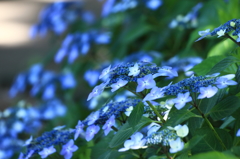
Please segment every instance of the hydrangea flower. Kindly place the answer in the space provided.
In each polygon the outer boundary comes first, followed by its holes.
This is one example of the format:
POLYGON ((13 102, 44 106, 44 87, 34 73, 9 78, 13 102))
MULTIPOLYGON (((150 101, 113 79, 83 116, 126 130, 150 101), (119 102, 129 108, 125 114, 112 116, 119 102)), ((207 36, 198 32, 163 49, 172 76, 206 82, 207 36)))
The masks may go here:
POLYGON ((87 125, 91 125, 95 123, 95 121, 99 119, 100 112, 98 111, 94 112, 92 112, 87 118, 87 122, 88 120, 87 125))
POLYGON ((75 128, 76 128, 74 136, 74 140, 76 140, 80 134, 82 132, 83 132, 84 125, 79 119, 78 123, 75 128))
POLYGON ((237 85, 238 83, 230 79, 232 79, 236 76, 234 74, 230 74, 228 75, 222 76, 217 78, 215 83, 218 88, 221 89, 227 87, 229 85, 237 85))
POLYGON ((86 134, 85 139, 88 141, 92 140, 94 138, 95 134, 97 134, 100 129, 101 128, 97 125, 92 125, 88 127, 86 131, 86 134))
POLYGON ((222 30, 220 30, 217 32, 218 38, 225 35, 226 29, 224 30, 220 29, 222 30))
POLYGON ((139 132, 138 132, 134 134, 129 138, 131 138, 130 140, 126 140, 124 143, 124 148, 121 148, 117 151, 122 152, 126 151, 130 149, 134 149, 147 148, 147 146, 145 146, 146 140, 147 139, 143 139, 143 134, 139 132))
POLYGON ((124 112, 126 116, 130 116, 131 113, 133 109, 133 106, 129 106, 131 107, 127 108, 125 112, 124 112))
POLYGON ((192 101, 192 97, 191 97, 189 92, 185 92, 187 93, 180 93, 176 96, 178 97, 172 100, 175 104, 175 107, 179 110, 184 107, 186 103, 192 101))
POLYGON ((157 87, 153 87, 155 88, 151 88, 153 89, 149 92, 151 93, 149 93, 144 97, 143 101, 149 101, 157 99, 164 97, 164 91, 162 91, 162 89, 157 87))
POLYGON ((198 97, 198 99, 209 98, 210 98, 216 94, 218 90, 217 87, 209 85, 208 87, 200 87, 200 93, 198 97))
POLYGON ((53 145, 47 148, 44 148, 43 150, 38 153, 41 157, 41 158, 45 158, 51 154, 54 154, 52 153, 56 152, 56 150, 53 146, 53 145))
POLYGON ((189 129, 187 125, 178 125, 174 127, 174 129, 179 137, 183 137, 182 138, 187 136, 189 132, 189 129))
POLYGON ((107 84, 103 83, 95 87, 89 95, 87 99, 87 101, 88 101, 94 97, 100 95, 103 91, 105 89, 106 85, 107 84))
POLYGON ((158 9, 162 4, 162 0, 149 0, 146 2, 146 6, 151 9, 154 10, 158 9))
POLYGON ((240 130, 239 128, 236 134, 237 137, 240 137, 240 130))
POLYGON ((112 87, 111 91, 113 92, 124 86, 129 82, 126 80, 119 79, 117 82, 117 83, 112 84, 111 87, 112 87))
POLYGON ((109 73, 111 68, 111 65, 110 65, 102 71, 99 77, 99 79, 101 79, 109 73))
POLYGON ((98 72, 100 71, 94 70, 89 70, 85 72, 84 77, 85 81, 88 82, 89 85, 92 86, 96 85, 98 81, 100 73, 98 72))
POLYGON ((137 76, 140 72, 138 64, 139 63, 135 63, 134 66, 129 68, 129 72, 128 76, 137 76))
POLYGON ((158 73, 154 74, 153 78, 155 78, 159 76, 164 76, 173 77, 177 77, 178 75, 178 74, 175 70, 171 69, 173 68, 168 66, 164 66, 158 70, 158 73))
POLYGON ((64 156, 65 159, 70 159, 72 157, 73 153, 74 152, 78 150, 78 148, 75 144, 74 146, 74 141, 71 139, 69 142, 62 146, 62 150, 61 150, 60 154, 64 156))
POLYGON ((155 123, 151 123, 147 128, 148 128, 147 136, 149 136, 153 133, 157 132, 161 127, 160 125, 155 123))
POLYGON ((182 142, 180 138, 178 138, 175 140, 169 141, 170 148, 169 151, 171 153, 175 153, 182 150, 184 147, 184 142, 182 142))
POLYGON ((104 131, 105 136, 109 135, 107 134, 113 129, 111 127, 115 125, 115 117, 113 114, 106 122, 103 126, 102 128, 104 131))
POLYGON ((197 33, 201 36, 206 36, 210 34, 210 29, 207 29, 203 31, 200 31, 197 33))
POLYGON ((136 91, 136 92, 140 92, 144 90, 145 89, 150 89, 156 86, 156 83, 153 78, 152 74, 149 74, 147 75, 142 78, 138 78, 137 81, 138 85, 136 91))

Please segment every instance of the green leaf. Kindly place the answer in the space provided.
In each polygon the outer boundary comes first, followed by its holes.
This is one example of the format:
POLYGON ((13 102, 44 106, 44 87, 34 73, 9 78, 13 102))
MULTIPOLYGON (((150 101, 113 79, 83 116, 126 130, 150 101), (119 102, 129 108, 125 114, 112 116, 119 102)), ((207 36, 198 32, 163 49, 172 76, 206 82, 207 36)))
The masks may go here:
MULTIPOLYGON (((240 127, 240 119, 237 119, 235 122, 234 129, 233 133, 234 131, 234 136, 233 145, 235 146, 239 145, 240 141, 240 137, 238 137, 236 136, 237 132, 240 127)), ((237 113, 238 115, 239 117, 239 112, 237 113)))
POLYGON ((183 108, 179 110, 178 110, 174 107, 173 106, 172 111, 170 111, 169 115, 170 119, 167 120, 163 127, 163 129, 167 127, 167 126, 171 126, 173 127, 181 123, 190 118, 194 117, 198 117, 199 116, 195 114, 188 110, 186 109, 189 107, 185 106, 185 108, 183 108))
POLYGON ((131 127, 135 127, 135 124, 136 126, 142 117, 144 110, 144 105, 141 101, 133 110, 130 115, 128 119, 128 122, 131 127))
POLYGON ((235 155, 239 157, 240 157, 240 146, 235 146, 237 147, 232 147, 230 151, 235 155))
POLYGON ((190 70, 193 71, 198 75, 206 75, 211 69, 214 65, 223 59, 224 59, 224 56, 213 56, 215 57, 210 57, 206 59, 199 64, 195 66, 190 70))
POLYGON ((240 107, 240 99, 234 96, 230 96, 226 98, 219 103, 215 106, 212 109, 209 113, 211 117, 215 120, 219 120, 225 117, 229 116, 234 112, 240 107))
POLYGON ((124 124, 121 128, 115 135, 112 139, 109 145, 111 149, 112 148, 122 144, 123 143, 134 133, 144 126, 150 123, 151 123, 152 120, 149 119, 145 117, 142 117, 138 124, 133 128, 130 126, 128 122, 124 124))
POLYGON ((217 93, 211 98, 206 98, 202 99, 202 101, 199 107, 200 110, 205 114, 209 112, 217 103, 218 102, 223 98, 226 92, 226 88, 222 89, 219 89, 217 93))
POLYGON ((197 145, 204 137, 204 133, 203 135, 198 135, 192 136, 194 137, 190 139, 184 146, 184 149, 180 152, 182 153, 187 152, 197 145))
POLYGON ((208 57, 217 56, 223 55, 227 55, 229 53, 234 49, 235 45, 235 43, 233 43, 229 38, 229 40, 227 39, 225 40, 224 40, 220 42, 216 45, 213 47, 212 48, 208 53, 208 57))
POLYGON ((220 129, 224 129, 225 128, 236 119, 231 116, 227 118, 223 121, 225 122, 220 126, 220 129))
POLYGON ((210 152, 198 154, 191 157, 188 159, 238 159, 237 157, 230 155, 215 151, 211 152, 210 152))
POLYGON ((204 119, 202 118, 191 118, 187 121, 188 123, 188 125, 191 136, 192 135, 195 133, 196 129, 200 128, 202 126, 204 119))
MULTIPOLYGON (((194 154, 199 153, 210 151, 223 151, 224 149, 221 145, 219 141, 211 129, 207 128, 200 128, 202 129, 197 129, 194 135, 198 135, 202 136, 203 134, 205 135, 203 139, 198 142, 192 149, 192 153, 194 154)), ((216 131, 224 144, 227 148, 230 148, 232 145, 232 139, 228 132, 222 129, 219 129, 215 128, 216 131)))
POLYGON ((229 56, 219 62, 213 67, 212 68, 208 73, 209 75, 220 72, 224 70, 234 63, 238 61, 238 60, 237 58, 232 56, 229 56))

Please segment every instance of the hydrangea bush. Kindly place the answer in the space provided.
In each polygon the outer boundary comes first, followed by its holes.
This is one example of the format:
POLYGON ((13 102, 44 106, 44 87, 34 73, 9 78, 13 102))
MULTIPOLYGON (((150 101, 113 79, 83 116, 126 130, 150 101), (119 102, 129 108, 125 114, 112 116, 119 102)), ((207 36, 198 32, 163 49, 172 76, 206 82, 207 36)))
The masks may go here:
POLYGON ((112 158, 187 159, 213 158, 224 159, 235 159, 240 158, 240 65, 240 19, 237 20, 239 0, 188 1, 142 0, 108 0, 101 2, 95 1, 102 5, 101 18, 96 18, 92 12, 83 10, 83 4, 78 2, 56 2, 48 6, 42 11, 38 23, 34 25, 30 33, 32 37, 43 36, 48 33, 52 34, 62 41, 57 51, 51 54, 50 58, 44 62, 32 65, 28 70, 23 72, 18 75, 8 94, 15 99, 27 98, 0 113, 0 158, 6 159, 11 158, 27 159, 34 158, 51 158, 78 159, 85 158, 108 159, 112 158), (53 62, 58 69, 50 70, 53 62))

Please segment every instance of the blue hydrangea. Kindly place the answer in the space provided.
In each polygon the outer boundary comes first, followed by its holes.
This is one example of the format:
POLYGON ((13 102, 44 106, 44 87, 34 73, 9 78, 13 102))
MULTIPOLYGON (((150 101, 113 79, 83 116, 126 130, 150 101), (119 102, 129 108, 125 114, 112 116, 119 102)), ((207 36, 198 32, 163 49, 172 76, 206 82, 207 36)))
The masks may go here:
POLYGON ((69 140, 73 137, 74 133, 74 131, 72 130, 54 130, 47 132, 43 133, 40 137, 33 139, 31 143, 28 145, 27 146, 27 150, 25 154, 23 155, 26 156, 29 152, 33 151, 33 154, 39 154, 37 153, 41 152, 46 148, 53 146, 60 145, 64 145, 69 142, 69 140))
POLYGON ((169 146, 169 141, 176 140, 178 137, 175 131, 167 129, 163 129, 163 130, 151 133, 147 138, 147 145, 158 145, 160 144, 164 146, 169 146))
POLYGON ((17 76, 16 80, 15 81, 9 91, 10 98, 11 97, 15 97, 19 93, 23 93, 28 90, 26 89, 30 87, 30 95, 32 96, 36 96, 40 94, 41 94, 43 100, 50 100, 56 98, 58 95, 56 93, 58 89, 64 90, 68 89, 72 89, 76 87, 76 82, 75 78, 71 72, 69 70, 62 73, 57 73, 52 71, 46 70, 45 70, 41 64, 36 64, 29 68, 29 70, 25 71, 17 76), (61 85, 61 87, 58 86, 61 85))
POLYGON ((87 32, 80 32, 72 34, 67 35, 67 36, 64 40, 61 47, 55 56, 55 61, 56 63, 60 63, 63 59, 63 58, 67 56, 68 58, 68 63, 73 63, 79 56, 80 55, 86 55, 89 51, 91 47, 92 44, 108 44, 110 41, 110 33, 106 32, 100 32, 95 30, 91 30, 87 32))
MULTIPOLYGON (((100 114, 99 115, 98 119, 93 123, 90 124, 104 125, 107 120, 113 115, 117 118, 122 114, 120 113, 124 113, 128 107, 129 108, 131 106, 135 106, 142 100, 138 99, 134 99, 130 98, 128 99, 123 101, 117 102, 110 102, 102 107, 99 111, 100 114)), ((90 120, 91 119, 87 118, 83 121, 84 125, 88 125, 87 124, 90 120)))
POLYGON ((165 95, 172 95, 176 96, 180 93, 185 93, 190 91, 191 92, 200 93, 200 87, 206 87, 214 84, 215 80, 214 78, 209 78, 202 76, 194 77, 196 76, 189 78, 187 78, 175 84, 170 85, 164 88, 163 89, 164 93, 165 91, 165 95))
POLYGON ((233 31, 232 36, 238 36, 239 38, 240 28, 240 19, 232 19, 228 21, 222 25, 216 28, 212 31, 208 31, 207 33, 201 35, 201 32, 198 33, 202 36, 195 41, 198 41, 208 36, 216 36, 220 37, 223 36, 228 33, 233 31))
POLYGON ((197 5, 193 7, 191 11, 186 15, 185 16, 179 15, 175 18, 177 19, 173 19, 169 25, 170 28, 177 28, 175 27, 184 28, 195 28, 197 25, 197 17, 199 9, 202 8, 203 4, 202 3, 198 3, 197 5))
POLYGON ((86 22, 91 24, 94 19, 93 15, 89 12, 86 12, 82 10, 82 4, 78 2, 57 2, 50 4, 40 12, 39 21, 37 24, 33 25, 30 32, 30 36, 33 37, 37 36, 38 34, 41 36, 45 36, 49 30, 50 31, 51 31, 58 35, 63 33, 68 27, 70 24, 77 20, 81 19, 86 22))

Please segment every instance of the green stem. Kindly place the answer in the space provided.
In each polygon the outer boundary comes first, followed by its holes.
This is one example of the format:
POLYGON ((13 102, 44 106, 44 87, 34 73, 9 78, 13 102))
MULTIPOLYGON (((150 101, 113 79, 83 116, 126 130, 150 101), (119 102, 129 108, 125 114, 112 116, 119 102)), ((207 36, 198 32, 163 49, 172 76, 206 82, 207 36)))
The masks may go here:
POLYGON ((240 42, 238 42, 234 39, 228 34, 223 35, 228 38, 233 41, 233 42, 239 46, 240 46, 240 42))
MULTIPOLYGON (((151 108, 160 119, 163 124, 165 121, 162 116, 162 115, 159 114, 159 113, 153 105, 148 101, 146 101, 151 108)), ((137 96, 141 98, 144 98, 144 96, 142 93, 142 97, 138 94, 134 92, 126 87, 123 87, 126 89, 131 92, 137 96)), ((161 124, 160 123, 160 125, 161 125, 161 124)))
POLYGON ((219 136, 214 128, 211 123, 207 118, 195 104, 194 106, 199 112, 203 118, 209 126, 210 128, 213 132, 217 139, 220 143, 222 147, 226 150, 227 149, 223 142, 219 136))
POLYGON ((118 132, 118 129, 116 127, 112 126, 111 127, 114 131, 118 132))
POLYGON ((151 108, 160 119, 163 124, 165 121, 162 116, 163 115, 160 115, 158 111, 156 109, 151 103, 152 102, 146 101, 151 108))

